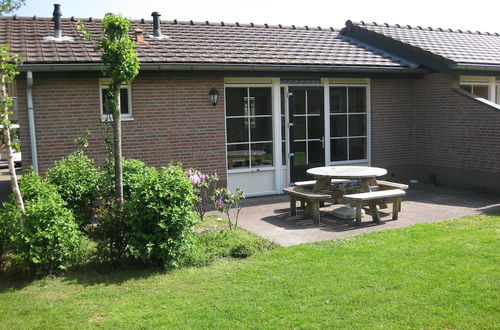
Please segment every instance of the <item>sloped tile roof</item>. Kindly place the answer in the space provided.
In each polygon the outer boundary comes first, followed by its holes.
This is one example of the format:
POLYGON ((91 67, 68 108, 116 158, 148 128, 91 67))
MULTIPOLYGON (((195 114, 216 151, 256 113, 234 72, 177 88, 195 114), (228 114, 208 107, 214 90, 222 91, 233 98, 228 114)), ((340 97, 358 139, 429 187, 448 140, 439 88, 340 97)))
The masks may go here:
POLYGON ((439 56, 446 60, 451 61, 457 64, 474 65, 500 65, 500 36, 498 33, 478 32, 437 28, 424 28, 419 26, 415 27, 410 26, 357 22, 352 22, 348 21, 345 28, 342 33, 350 28, 356 27, 364 30, 373 32, 392 40, 400 42, 419 50, 439 56))
MULTIPOLYGON (((162 21, 162 33, 170 37, 166 39, 155 39, 146 37, 152 33, 152 21, 134 20, 133 29, 138 28, 143 29, 148 45, 138 45, 137 49, 141 63, 247 64, 264 65, 319 65, 349 67, 366 67, 407 68, 406 64, 397 61, 383 54, 367 49, 343 39, 339 32, 333 29, 285 27, 264 25, 258 26, 251 24, 236 24, 162 21)), ((99 63, 101 54, 95 50, 96 40, 100 33, 101 20, 85 19, 81 20, 88 30, 96 36, 92 42, 83 40, 76 28, 75 19, 62 19, 63 36, 73 37, 74 41, 43 41, 43 37, 53 35, 53 23, 51 18, 0 17, 0 44, 9 43, 12 52, 22 56, 26 64, 59 64, 82 63, 99 63)))

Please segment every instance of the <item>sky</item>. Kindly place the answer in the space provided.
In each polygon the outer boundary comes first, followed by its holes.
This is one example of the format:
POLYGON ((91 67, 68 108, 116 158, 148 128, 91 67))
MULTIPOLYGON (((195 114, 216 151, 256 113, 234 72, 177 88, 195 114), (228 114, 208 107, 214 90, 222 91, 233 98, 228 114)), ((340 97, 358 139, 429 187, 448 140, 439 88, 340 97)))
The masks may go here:
POLYGON ((151 19, 151 12, 156 11, 161 13, 164 20, 196 21, 252 23, 278 25, 315 26, 341 28, 345 25, 346 20, 396 24, 438 28, 436 27, 488 32, 500 32, 500 1, 488 0, 461 1, 457 0, 370 0, 246 0, 187 0, 181 1, 151 0, 27 0, 25 5, 14 14, 21 16, 29 16, 52 17, 53 3, 60 3, 64 18, 74 16, 80 18, 90 17, 101 18, 108 12, 118 13, 130 18, 140 18, 151 19))

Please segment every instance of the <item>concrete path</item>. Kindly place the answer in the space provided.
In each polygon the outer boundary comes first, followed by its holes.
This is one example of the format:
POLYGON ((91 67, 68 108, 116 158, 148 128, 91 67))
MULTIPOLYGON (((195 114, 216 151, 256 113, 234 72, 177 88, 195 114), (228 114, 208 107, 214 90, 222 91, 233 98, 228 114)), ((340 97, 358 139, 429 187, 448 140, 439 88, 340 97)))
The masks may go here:
POLYGON ((287 196, 282 195, 250 198, 245 201, 245 206, 241 212, 239 222, 242 227, 264 237, 268 238, 281 245, 286 246, 332 239, 355 235, 362 233, 400 227, 404 227, 419 223, 431 222, 491 211, 500 209, 500 195, 484 194, 461 190, 420 184, 411 186, 402 202, 402 211, 399 216, 399 220, 391 220, 392 203, 387 209, 379 211, 382 219, 380 224, 374 223, 369 215, 364 216, 361 226, 355 226, 353 220, 344 220, 332 217, 331 210, 342 205, 332 205, 321 208, 321 223, 318 227, 313 224, 311 219, 300 219, 300 211, 296 217, 289 216, 289 201, 287 196))

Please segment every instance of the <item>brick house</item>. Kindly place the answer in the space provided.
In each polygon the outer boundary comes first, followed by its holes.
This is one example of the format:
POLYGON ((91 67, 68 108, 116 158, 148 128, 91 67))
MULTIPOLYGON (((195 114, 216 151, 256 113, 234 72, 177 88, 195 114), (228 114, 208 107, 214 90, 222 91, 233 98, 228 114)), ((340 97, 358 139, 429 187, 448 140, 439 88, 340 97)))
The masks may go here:
MULTIPOLYGON (((344 29, 199 22, 162 21, 155 15, 156 22, 141 20, 133 21, 141 67, 140 75, 129 85, 121 87, 124 156, 142 159, 150 165, 158 166, 176 162, 208 172, 216 172, 229 187, 241 186, 249 196, 279 193, 293 181, 305 179, 305 169, 315 166, 351 164, 387 167, 389 179, 403 181, 412 178, 427 182, 500 192, 500 39, 498 34, 347 22, 344 29), (207 93, 214 88, 218 91, 219 99, 216 105, 211 104, 207 93)), ((33 164, 42 174, 57 160, 76 149, 73 140, 89 129, 94 133, 88 153, 99 162, 103 161, 106 112, 102 105, 103 91, 107 85, 101 74, 100 52, 95 51, 95 41, 84 41, 77 31, 74 18, 61 20, 61 29, 54 30, 54 19, 15 17, 0 17, 0 44, 9 43, 12 52, 23 57, 22 74, 17 82, 18 111, 24 164, 33 164)), ((91 18, 80 20, 95 35, 99 34, 101 21, 91 18)))

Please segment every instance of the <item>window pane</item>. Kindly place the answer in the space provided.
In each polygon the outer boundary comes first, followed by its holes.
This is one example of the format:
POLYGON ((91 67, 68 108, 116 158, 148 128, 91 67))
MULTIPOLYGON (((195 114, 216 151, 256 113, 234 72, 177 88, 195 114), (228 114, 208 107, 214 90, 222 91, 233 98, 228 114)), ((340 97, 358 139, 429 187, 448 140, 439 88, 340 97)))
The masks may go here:
POLYGON ((250 162, 249 155, 249 149, 248 151, 249 145, 247 144, 243 144, 239 145, 227 145, 228 150, 227 154, 228 160, 228 169, 236 168, 249 167, 250 162))
POLYGON ((347 97, 347 88, 345 87, 333 87, 331 88, 330 89, 330 112, 333 113, 343 113, 347 112, 347 101, 346 103, 347 97))
POLYGON ((357 115, 349 115, 349 136, 366 136, 366 115, 359 115, 355 114, 357 115))
POLYGON ((366 138, 351 138, 349 141, 349 156, 350 160, 365 159, 366 159, 366 138))
POLYGON ((293 106, 294 106, 293 110, 294 114, 305 114, 305 110, 306 106, 305 101, 306 103, 305 96, 305 91, 294 91, 293 93, 294 101, 293 106))
POLYGON ((271 88, 250 88, 250 98, 254 103, 255 108, 251 111, 250 115, 272 115, 272 107, 271 92, 271 88))
POLYGON ((322 155, 323 151, 322 144, 320 141, 310 141, 312 142, 308 142, 308 164, 321 164, 323 163, 322 159, 323 159, 322 155))
POLYGON ((349 112, 366 112, 366 97, 365 88, 363 87, 349 87, 348 93, 349 95, 348 100, 349 98, 349 112))
POLYGON ((282 165, 286 165, 287 164, 286 149, 286 143, 284 140, 282 143, 282 165))
POLYGON ((129 112, 128 93, 128 89, 126 88, 121 88, 120 91, 120 104, 121 114, 128 114, 129 112))
POLYGON ((243 116, 245 108, 245 97, 247 97, 247 88, 226 88, 226 96, 225 94, 226 102, 226 116, 243 116))
POLYGON ((305 165, 306 163, 306 142, 294 142, 294 164, 297 165, 305 165))
POLYGON ((281 87, 280 89, 280 93, 281 109, 281 115, 285 115, 285 91, 283 87, 281 87))
MULTIPOLYGON (((129 114, 128 90, 127 88, 126 88, 121 88, 120 91, 120 101, 119 99, 120 104, 121 114, 129 114)), ((108 89, 107 88, 105 89, 101 89, 101 92, 103 104, 103 114, 112 114, 112 109, 106 107, 106 103, 108 102, 108 98, 107 93, 108 89)))
POLYGON ((108 99, 107 94, 107 90, 109 89, 102 89, 101 91, 103 107, 103 114, 112 114, 112 109, 111 109, 106 106, 107 104, 108 99))
POLYGON ((251 166, 254 167, 273 166, 273 143, 251 143, 251 166))
POLYGON ((331 160, 336 161, 340 161, 347 160, 347 138, 343 139, 332 139, 331 142, 331 160))
POLYGON ((301 139, 305 139, 306 137, 306 128, 305 124, 306 120, 304 115, 300 117, 296 116, 294 118, 294 124, 293 128, 294 134, 294 139, 296 140, 301 139))
POLYGON ((461 85, 460 88, 470 93, 472 93, 472 86, 470 85, 461 85))
POLYGON ((479 97, 486 99, 488 99, 488 86, 474 85, 472 89, 473 89, 473 94, 479 97))
POLYGON ((262 141, 272 141, 272 117, 251 117, 246 121, 249 121, 251 130, 251 142, 262 141))
POLYGON ((308 119, 308 138, 311 139, 320 139, 323 135, 323 133, 322 135, 324 123, 321 119, 321 116, 309 116, 308 119))
POLYGON ((286 136, 286 125, 285 116, 281 116, 281 138, 284 140, 286 136))
POLYGON ((242 142, 248 142, 248 118, 226 118, 227 128, 227 143, 242 142))
POLYGON ((310 113, 318 114, 322 112, 323 110, 323 95, 322 91, 316 90, 309 90, 307 93, 307 101, 308 107, 307 112, 310 113))
POLYGON ((330 118, 330 123, 331 137, 346 137, 347 135, 347 115, 331 115, 330 118))

